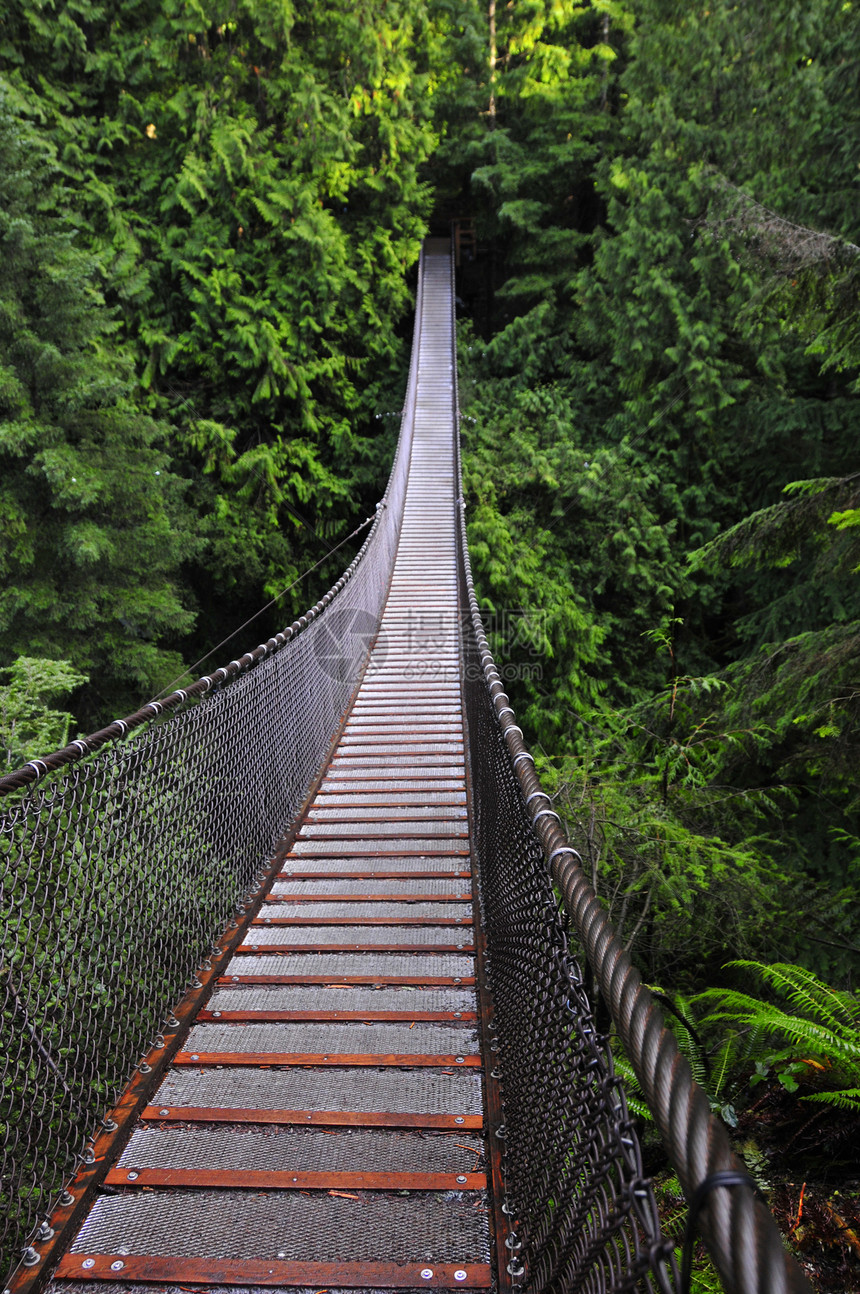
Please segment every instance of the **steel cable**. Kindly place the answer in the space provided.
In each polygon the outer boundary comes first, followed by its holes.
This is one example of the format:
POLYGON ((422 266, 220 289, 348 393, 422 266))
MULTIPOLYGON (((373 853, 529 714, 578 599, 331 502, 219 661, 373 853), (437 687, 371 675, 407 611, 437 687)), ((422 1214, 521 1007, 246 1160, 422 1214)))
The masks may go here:
MULTIPOLYGON (((491 963, 504 959, 506 975, 517 975, 530 952, 519 933, 528 887, 550 907, 554 882, 636 1075, 688 1202, 697 1201, 698 1226, 728 1294, 812 1294, 807 1278, 786 1248, 769 1210, 748 1184, 722 1124, 715 1118, 657 1004, 624 949, 557 818, 545 812, 547 802, 484 633, 468 553, 458 438, 460 553, 466 657, 466 690, 476 788, 486 786, 488 753, 496 746, 493 821, 478 844, 487 917, 502 951, 490 953, 491 963), (718 1173, 732 1176, 731 1188, 726 1177, 702 1198, 696 1194, 718 1173), (499 790, 510 782, 505 805, 498 803, 499 790)), ((550 1175, 559 1158, 545 1151, 541 1124, 548 1116, 564 1120, 564 1103, 556 1111, 538 1090, 520 1095, 521 1078, 509 1064, 502 1081, 506 1103, 531 1100, 543 1117, 535 1119, 513 1107, 522 1125, 523 1146, 508 1150, 508 1183, 514 1206, 510 1211, 524 1267, 522 1277, 528 1290, 628 1289, 615 1264, 609 1200, 594 1204, 601 1223, 585 1269, 572 1217, 565 1236, 561 1225, 544 1220, 552 1199, 566 1191, 563 1176, 541 1189, 530 1161, 529 1138, 535 1139, 550 1175)), ((623 1096, 619 1090, 615 1124, 630 1161, 625 1168, 619 1154, 612 1186, 616 1209, 638 1193, 640 1210, 627 1259, 627 1278, 668 1281, 663 1262, 672 1246, 661 1240, 653 1199, 642 1180, 638 1146, 631 1142, 623 1096)), ((577 1028, 597 1053, 587 1063, 602 1073, 606 1090, 614 1083, 610 1053, 595 1036, 592 1010, 574 962, 557 942, 553 957, 568 957, 579 1014, 577 1028)), ((565 1094, 568 1111, 584 1109, 580 1073, 569 1064, 570 1049, 555 1061, 570 1076, 571 1088, 565 1094)), ((497 1000, 504 1001, 511 989, 496 966, 490 980, 497 1000)), ((510 1011, 512 1030, 529 1030, 529 1019, 510 1011)), ((513 1031, 507 1047, 526 1065, 513 1031)), ((549 973, 541 987, 547 996, 553 990, 549 973)), ((455 427, 459 427, 459 410, 455 387, 455 427)), ((552 1067, 542 1071, 552 1083, 552 1067)), ((533 920, 533 938, 541 926, 533 920)))

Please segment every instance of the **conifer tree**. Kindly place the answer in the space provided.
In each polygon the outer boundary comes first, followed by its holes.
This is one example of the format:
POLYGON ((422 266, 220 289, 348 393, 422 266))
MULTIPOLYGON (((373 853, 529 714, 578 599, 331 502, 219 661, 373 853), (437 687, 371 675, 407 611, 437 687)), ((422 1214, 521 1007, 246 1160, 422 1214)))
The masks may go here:
POLYGON ((180 479, 170 471, 164 447, 166 430, 137 407, 129 365, 114 354, 115 317, 104 305, 102 266, 84 246, 67 207, 70 198, 35 131, 9 115, 9 97, 0 98, 0 465, 0 642, 5 659, 21 656, 66 660, 91 675, 89 687, 78 708, 83 723, 96 722, 117 706, 123 711, 136 698, 156 692, 177 668, 179 657, 169 644, 188 631, 193 619, 180 575, 181 564, 196 552, 180 479))

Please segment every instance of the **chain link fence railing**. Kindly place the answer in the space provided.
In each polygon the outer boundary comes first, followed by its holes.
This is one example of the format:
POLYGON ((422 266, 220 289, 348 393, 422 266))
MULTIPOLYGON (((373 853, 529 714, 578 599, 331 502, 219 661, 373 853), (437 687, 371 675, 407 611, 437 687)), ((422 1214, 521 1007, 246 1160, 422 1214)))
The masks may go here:
MULTIPOLYGON (((486 933, 488 974, 494 1002, 498 1067, 504 1113, 503 1162, 510 1274, 514 1287, 528 1294, 689 1289, 689 1270, 678 1273, 671 1242, 663 1238, 651 1183, 644 1178, 640 1149, 606 1039, 598 1035, 580 967, 587 963, 635 1071, 689 1205, 685 1261, 698 1228, 729 1294, 813 1294, 804 1274, 785 1249, 773 1218, 731 1150, 725 1129, 713 1115, 657 1005, 619 941, 539 781, 485 636, 471 572, 462 493, 459 554, 465 697, 481 912, 486 933)), ((455 378, 454 423, 461 422, 455 378)))
POLYGON ((189 687, 0 780, 0 1131, 0 1266, 14 1271, 61 1196, 65 1183, 86 1157, 88 1143, 232 918, 266 869, 267 861, 307 797, 355 690, 386 598, 401 522, 411 448, 416 344, 394 467, 364 546, 336 585, 304 616, 270 641, 189 687))

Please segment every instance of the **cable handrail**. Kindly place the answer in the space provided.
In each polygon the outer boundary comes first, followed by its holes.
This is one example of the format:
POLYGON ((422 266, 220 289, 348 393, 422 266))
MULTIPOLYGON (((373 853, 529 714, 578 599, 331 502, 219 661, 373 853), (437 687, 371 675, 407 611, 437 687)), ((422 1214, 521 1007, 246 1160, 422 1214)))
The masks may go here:
POLYGON ((655 999, 632 962, 585 873, 580 853, 571 845, 543 787, 486 638, 473 580, 467 542, 459 438, 460 416, 454 343, 456 449, 462 560, 470 620, 490 701, 522 795, 523 807, 542 851, 545 865, 557 889, 662 1138, 666 1153, 679 1178, 690 1212, 686 1251, 697 1225, 728 1294, 813 1294, 805 1273, 785 1247, 778 1226, 750 1176, 733 1153, 724 1125, 715 1117, 655 999))

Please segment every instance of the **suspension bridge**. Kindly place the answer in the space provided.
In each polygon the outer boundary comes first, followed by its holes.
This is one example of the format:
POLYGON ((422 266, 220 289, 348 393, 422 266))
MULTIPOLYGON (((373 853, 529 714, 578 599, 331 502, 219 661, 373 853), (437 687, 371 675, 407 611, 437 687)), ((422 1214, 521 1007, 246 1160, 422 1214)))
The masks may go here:
POLYGON ((288 629, 208 677, 2 779, 3 999, 0 1077, 6 1131, 2 1183, 10 1294, 121 1294, 168 1289, 608 1291, 681 1289, 672 1240, 665 1238, 606 1040, 596 1030, 585 964, 634 1066, 690 1205, 690 1234, 703 1234, 727 1290, 750 1294, 809 1290, 613 931, 538 780, 483 632, 469 567, 460 476, 452 265, 447 243, 428 239, 422 255, 411 368, 393 473, 360 553, 331 591, 288 629))

